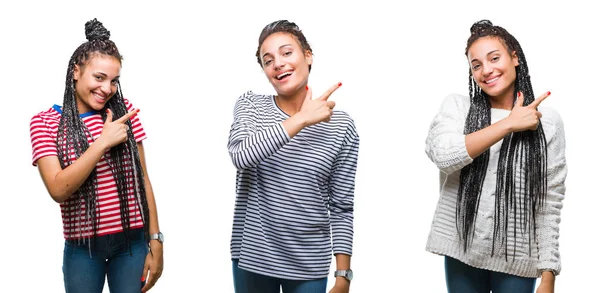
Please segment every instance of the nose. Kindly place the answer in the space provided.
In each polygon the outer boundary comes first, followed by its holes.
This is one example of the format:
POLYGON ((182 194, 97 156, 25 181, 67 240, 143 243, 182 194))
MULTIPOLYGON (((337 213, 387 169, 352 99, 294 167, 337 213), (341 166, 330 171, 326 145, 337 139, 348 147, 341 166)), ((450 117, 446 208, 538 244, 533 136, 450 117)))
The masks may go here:
POLYGON ((283 58, 275 58, 274 61, 275 69, 280 69, 284 67, 285 66, 285 62, 283 58))
POLYGON ((111 82, 109 81, 107 82, 103 82, 100 88, 100 89, 103 95, 108 96, 112 93, 112 86, 113 86, 111 82))
POLYGON ((494 70, 492 65, 488 63, 483 63, 482 66, 482 72, 484 76, 488 76, 492 74, 494 70))

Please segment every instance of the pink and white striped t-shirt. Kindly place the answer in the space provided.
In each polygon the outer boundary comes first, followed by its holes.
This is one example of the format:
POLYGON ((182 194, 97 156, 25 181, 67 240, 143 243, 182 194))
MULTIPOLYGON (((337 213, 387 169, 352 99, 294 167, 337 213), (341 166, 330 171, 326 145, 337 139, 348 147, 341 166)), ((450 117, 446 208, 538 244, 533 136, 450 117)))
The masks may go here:
MULTIPOLYGON (((110 168, 104 155, 96 165, 97 179, 97 191, 98 201, 96 209, 96 217, 99 221, 96 232, 98 236, 116 233, 123 231, 121 221, 117 186, 110 168)), ((48 156, 56 156, 58 160, 57 140, 58 127, 62 111, 60 106, 55 106, 32 117, 30 125, 30 131, 33 154, 32 165, 36 166, 39 159, 48 156)), ((75 213, 67 214, 65 210, 65 202, 60 204, 63 223, 63 231, 65 239, 72 239, 80 236, 87 237, 91 236, 91 229, 84 224, 82 232, 79 229, 79 222, 85 223, 85 217, 81 220, 75 213)), ((88 137, 90 145, 101 135, 104 124, 101 116, 98 112, 93 111, 79 115, 94 138, 88 137)), ((129 196, 130 228, 143 228, 142 216, 140 208, 135 202, 135 193, 132 187, 128 192, 129 196)), ((146 139, 146 134, 140 122, 138 115, 134 115, 130 120, 132 124, 132 129, 136 143, 146 139)), ((128 100, 124 99, 128 112, 135 109, 128 100)))

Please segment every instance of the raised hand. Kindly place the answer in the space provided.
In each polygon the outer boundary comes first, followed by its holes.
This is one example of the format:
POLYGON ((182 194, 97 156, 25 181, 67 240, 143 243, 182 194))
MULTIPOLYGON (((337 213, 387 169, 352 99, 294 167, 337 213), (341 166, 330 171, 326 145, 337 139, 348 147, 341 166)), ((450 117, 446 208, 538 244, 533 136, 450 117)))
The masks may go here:
POLYGON ((297 114, 302 116, 306 122, 308 126, 316 124, 322 122, 329 122, 331 117, 333 113, 333 109, 335 106, 335 102, 328 100, 332 93, 341 87, 341 83, 337 83, 337 84, 331 87, 322 95, 318 98, 312 100, 312 90, 307 87, 306 97, 300 110, 297 114))
POLYGON ((127 132, 129 128, 125 122, 130 118, 138 113, 139 109, 134 110, 129 112, 118 119, 112 122, 113 117, 113 113, 107 108, 107 117, 101 134, 99 139, 105 144, 106 148, 110 149, 115 146, 126 141, 127 139, 127 132))
POLYGON ((512 132, 518 132, 528 130, 536 130, 539 124, 539 120, 542 116, 541 112, 538 111, 537 108, 543 100, 545 100, 550 94, 550 92, 547 92, 540 96, 530 104, 526 106, 523 106, 523 102, 524 98, 520 91, 517 96, 517 100, 515 105, 512 110, 508 118, 510 122, 512 132))

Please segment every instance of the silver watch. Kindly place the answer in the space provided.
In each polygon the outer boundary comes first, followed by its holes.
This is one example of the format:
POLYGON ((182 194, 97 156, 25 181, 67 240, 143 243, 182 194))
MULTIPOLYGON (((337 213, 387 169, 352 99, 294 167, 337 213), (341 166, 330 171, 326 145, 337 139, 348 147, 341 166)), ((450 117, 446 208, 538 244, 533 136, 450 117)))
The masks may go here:
POLYGON ((162 245, 164 242, 164 235, 160 232, 156 233, 158 234, 150 234, 150 240, 158 240, 162 245))
POLYGON ((349 282, 352 281, 353 277, 353 271, 350 269, 346 270, 336 270, 334 273, 334 277, 339 277, 339 276, 343 277, 349 281, 349 282))

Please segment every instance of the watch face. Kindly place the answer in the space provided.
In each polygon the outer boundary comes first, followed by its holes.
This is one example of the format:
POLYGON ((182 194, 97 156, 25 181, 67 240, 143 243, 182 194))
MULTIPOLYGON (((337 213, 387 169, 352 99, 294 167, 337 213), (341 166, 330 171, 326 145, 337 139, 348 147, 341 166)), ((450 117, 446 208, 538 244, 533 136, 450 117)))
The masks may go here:
POLYGON ((164 241, 164 237, 162 233, 158 233, 158 238, 161 243, 165 242, 164 241))
POLYGON ((346 278, 350 281, 352 281, 353 277, 353 272, 352 270, 348 270, 347 273, 347 274, 346 278))

